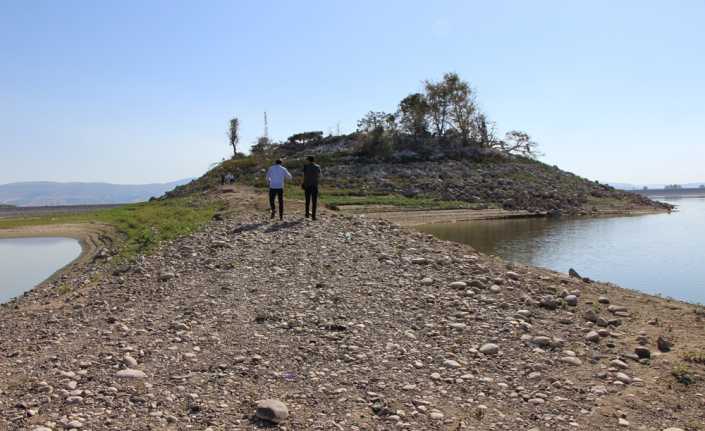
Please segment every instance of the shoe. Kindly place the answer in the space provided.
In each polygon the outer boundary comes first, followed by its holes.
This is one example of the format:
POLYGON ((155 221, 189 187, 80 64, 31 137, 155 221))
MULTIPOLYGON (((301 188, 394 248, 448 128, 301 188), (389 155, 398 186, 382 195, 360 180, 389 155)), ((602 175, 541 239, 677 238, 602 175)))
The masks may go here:
POLYGON ((275 213, 273 212, 271 212, 270 217, 270 219, 274 219, 275 215, 275 213))
POLYGON ((314 216, 312 216, 312 220, 315 221, 317 220, 317 218, 314 214, 314 216))
POLYGON ((311 217, 310 216, 307 212, 305 215, 305 219, 306 217, 307 219, 311 217))

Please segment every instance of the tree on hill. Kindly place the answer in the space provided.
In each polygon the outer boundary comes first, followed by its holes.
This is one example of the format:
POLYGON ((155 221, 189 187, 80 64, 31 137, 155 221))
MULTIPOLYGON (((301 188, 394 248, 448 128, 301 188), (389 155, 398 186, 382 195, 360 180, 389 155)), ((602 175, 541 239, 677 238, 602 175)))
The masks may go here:
POLYGON ((227 135, 230 146, 232 146, 233 150, 233 156, 236 157, 238 153, 237 152, 237 145, 239 141, 239 120, 236 116, 229 121, 229 127, 227 135))
POLYGON ((538 155, 537 148, 538 144, 531 140, 530 136, 525 132, 514 130, 506 133, 505 139, 497 142, 496 147, 507 154, 515 154, 533 158, 538 155))
POLYGON ((258 138, 256 143, 252 146, 250 150, 253 155, 260 157, 268 157, 272 155, 275 151, 277 147, 277 144, 271 142, 269 138, 265 136, 261 136, 263 137, 258 138))
POLYGON ((320 142, 323 138, 323 131, 311 131, 309 132, 304 132, 295 134, 291 136, 287 139, 287 142, 298 145, 306 145, 315 142, 320 142))
POLYGON ((448 124, 451 107, 451 90, 446 84, 445 76, 443 81, 437 83, 427 80, 424 83, 426 94, 426 99, 428 103, 430 121, 436 136, 442 137, 445 135, 448 124))
POLYGON ((474 119, 477 109, 472 91, 469 84, 461 79, 457 74, 452 73, 444 75, 444 84, 447 88, 448 93, 450 97, 450 113, 449 117, 451 127, 459 134, 463 144, 468 145, 471 141, 475 124, 474 119))
POLYGON ((402 131, 416 137, 425 136, 428 132, 428 125, 429 105, 425 96, 420 93, 413 93, 406 97, 400 102, 399 107, 398 115, 402 131))
POLYGON ((360 151, 362 155, 376 157, 388 157, 393 148, 393 138, 397 131, 395 115, 382 112, 369 111, 358 123, 358 131, 363 137, 363 142, 360 151))

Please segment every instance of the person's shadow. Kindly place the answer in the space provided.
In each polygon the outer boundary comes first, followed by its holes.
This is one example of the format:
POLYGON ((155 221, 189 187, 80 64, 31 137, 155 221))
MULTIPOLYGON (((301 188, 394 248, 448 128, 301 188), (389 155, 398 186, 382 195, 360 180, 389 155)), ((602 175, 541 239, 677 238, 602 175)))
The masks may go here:
POLYGON ((247 224, 242 224, 237 227, 233 229, 231 233, 236 234, 251 231, 256 230, 261 227, 266 225, 268 223, 249 223, 247 224))
POLYGON ((276 223, 263 230, 267 233, 277 232, 278 231, 291 228, 301 224, 303 222, 300 220, 297 220, 293 221, 289 221, 276 223))

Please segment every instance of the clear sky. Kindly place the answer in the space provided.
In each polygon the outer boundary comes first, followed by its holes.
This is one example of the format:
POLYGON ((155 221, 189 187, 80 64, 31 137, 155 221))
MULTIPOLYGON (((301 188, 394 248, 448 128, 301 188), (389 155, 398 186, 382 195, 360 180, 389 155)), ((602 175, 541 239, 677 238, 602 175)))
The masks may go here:
POLYGON ((106 181, 122 183, 162 182, 200 174, 229 153, 225 132, 230 116, 241 117, 243 144, 248 147, 263 130, 263 111, 269 114, 271 138, 282 139, 298 131, 314 130, 351 132, 362 114, 370 110, 393 111, 401 97, 420 89, 423 78, 439 79, 445 71, 457 72, 477 89, 480 104, 502 131, 516 128, 529 132, 541 145, 545 161, 597 180, 645 183, 705 181, 705 1, 415 1, 283 1, 31 1, 0 1, 0 183, 34 180, 75 181, 106 181))

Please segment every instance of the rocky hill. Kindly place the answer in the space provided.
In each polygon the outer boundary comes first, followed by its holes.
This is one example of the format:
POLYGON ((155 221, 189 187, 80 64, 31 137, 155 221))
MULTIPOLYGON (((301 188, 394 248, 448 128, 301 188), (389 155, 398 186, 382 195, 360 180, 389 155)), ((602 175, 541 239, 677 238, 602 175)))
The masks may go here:
POLYGON ((438 201, 439 205, 451 202, 477 209, 492 208, 571 215, 640 210, 667 210, 671 207, 637 194, 615 189, 610 186, 586 179, 526 157, 506 155, 493 152, 486 153, 462 152, 455 149, 436 148, 433 153, 419 154, 407 150, 385 159, 367 157, 360 154, 354 138, 334 139, 309 148, 286 144, 266 157, 256 155, 224 162, 197 180, 174 191, 172 196, 214 189, 219 183, 220 175, 226 172, 235 173, 239 182, 265 187, 265 171, 275 158, 282 158, 298 182, 306 155, 315 155, 323 170, 322 194, 358 196, 398 196, 438 201))
POLYGON ((165 244, 152 254, 118 266, 106 260, 107 253, 0 308, 0 430, 246 430, 266 428, 297 430, 564 430, 587 429, 700 430, 704 421, 705 326, 703 308, 653 297, 536 268, 510 264, 479 254, 467 246, 445 242, 388 223, 323 211, 321 223, 292 218, 272 224, 265 216, 262 198, 236 190, 226 195, 232 211, 218 217, 203 230, 165 244))

